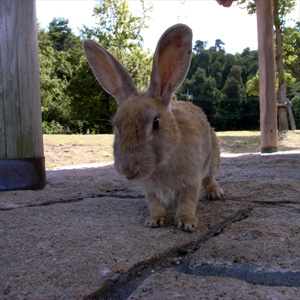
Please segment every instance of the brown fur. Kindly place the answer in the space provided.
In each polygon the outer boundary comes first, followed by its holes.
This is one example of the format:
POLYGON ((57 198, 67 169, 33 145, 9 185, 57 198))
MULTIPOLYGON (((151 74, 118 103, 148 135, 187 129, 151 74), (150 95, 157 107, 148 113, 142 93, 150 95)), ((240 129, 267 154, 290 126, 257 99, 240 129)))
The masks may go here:
POLYGON ((119 107, 113 121, 115 129, 114 154, 116 170, 128 179, 139 180, 145 192, 150 214, 146 219, 145 225, 149 227, 165 226, 173 211, 175 215, 175 223, 178 228, 190 232, 194 231, 197 226, 196 208, 202 185, 208 198, 216 199, 222 197, 223 193, 215 179, 220 161, 220 149, 215 133, 201 109, 188 102, 171 102, 173 94, 181 84, 185 77, 189 67, 191 57, 192 35, 191 31, 187 26, 179 24, 168 29, 160 39, 154 57, 153 67, 149 89, 144 92, 138 92, 130 76, 122 65, 102 47, 90 41, 84 41, 84 49, 89 62, 100 84, 118 100, 119 107), (155 128, 153 121, 159 119, 159 126, 155 128))

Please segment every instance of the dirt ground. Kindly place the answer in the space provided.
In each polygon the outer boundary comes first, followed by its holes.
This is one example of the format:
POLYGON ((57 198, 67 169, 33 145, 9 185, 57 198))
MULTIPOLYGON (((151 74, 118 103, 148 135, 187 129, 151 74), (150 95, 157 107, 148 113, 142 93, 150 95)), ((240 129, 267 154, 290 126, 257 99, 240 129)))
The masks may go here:
MULTIPOLYGON (((46 160, 46 169, 52 169, 56 167, 69 166, 82 164, 99 163, 105 163, 113 161, 112 147, 113 141, 113 135, 105 134, 100 135, 44 135, 44 148, 46 160)), ((220 141, 221 147, 221 152, 226 155, 233 154, 260 153, 260 133, 257 131, 238 131, 236 132, 217 132, 217 135, 220 141)), ((279 135, 279 151, 283 151, 300 150, 300 130, 298 130, 279 135)))
MULTIPOLYGON (((264 202, 279 202, 294 201, 299 198, 300 190, 300 130, 279 136, 279 152, 271 154, 260 154, 259 136, 259 132, 230 132, 218 133, 219 138, 222 150, 222 157, 220 169, 217 178, 224 190, 227 199, 242 200, 246 197, 264 202)), ((90 164, 108 163, 113 161, 112 149, 113 135, 102 135, 94 136, 90 135, 64 136, 44 136, 45 152, 48 169, 60 169, 66 167, 78 169, 78 165, 82 165, 80 173, 82 177, 89 177, 89 168, 90 164)), ((108 173, 114 174, 113 166, 108 173)), ((91 192, 93 188, 91 185, 91 192)))
POLYGON ((283 151, 271 154, 247 153, 251 147, 259 147, 259 136, 255 133, 253 138, 227 134, 221 143, 223 151, 220 168, 217 179, 224 191, 224 200, 212 201, 201 199, 198 204, 199 227, 195 233, 189 234, 181 231, 173 226, 153 229, 143 227, 143 223, 148 212, 143 194, 137 182, 127 180, 116 173, 112 164, 104 166, 89 163, 102 162, 101 155, 111 160, 111 147, 97 136, 55 136, 45 137, 45 154, 49 164, 61 166, 47 171, 47 185, 42 191, 11 191, 0 193, 1 228, 5 238, 0 238, 0 248, 3 258, 0 279, 0 299, 42 299, 46 295, 52 299, 175 299, 175 293, 184 293, 182 299, 196 299, 200 293, 208 292, 208 299, 299 299, 299 281, 300 259, 299 255, 300 169, 300 152, 296 145, 299 139, 298 133, 284 139, 283 151), (140 286, 133 297, 124 297, 124 290, 130 295, 131 275, 140 286), (173 262, 179 266, 175 273, 165 272, 173 262), (183 248, 185 254, 182 265, 178 257, 183 248), (140 278, 141 274, 149 279, 141 283, 140 278), (119 290, 119 296, 111 297, 112 292, 119 290), (106 295, 101 289, 110 284, 106 295), (85 297, 95 293, 99 293, 99 297, 85 297), (169 297, 163 296, 170 291, 174 294, 169 297), (168 259, 172 253, 177 260, 168 259), (162 278, 171 280, 163 284, 162 278), (166 258, 165 263, 161 264, 161 258, 166 258), (242 149, 244 153, 234 153, 242 149), (296 138, 296 142, 287 142, 296 138))
POLYGON ((224 190, 227 199, 233 199, 237 201, 258 201, 262 203, 299 203, 300 187, 300 151, 287 151, 270 154, 247 154, 243 155, 237 154, 224 154, 222 158, 220 170, 217 178, 220 182, 224 190))
MULTIPOLYGON (((217 178, 220 182, 224 190, 227 199, 241 200, 246 196, 254 199, 259 199, 263 202, 283 202, 299 198, 300 190, 300 130, 279 136, 279 150, 286 150, 271 154, 259 154, 259 132, 230 132, 218 134, 222 149, 222 159, 219 173, 217 178), (288 197, 284 197, 288 190, 288 197)), ((45 150, 48 169, 59 169, 65 166, 72 166, 77 169, 76 165, 104 163, 113 161, 112 149, 113 135, 90 136, 85 135, 83 136, 45 136, 45 150)), ((84 166, 81 172, 81 176, 85 176, 84 166)), ((87 178, 89 170, 86 166, 87 178)))

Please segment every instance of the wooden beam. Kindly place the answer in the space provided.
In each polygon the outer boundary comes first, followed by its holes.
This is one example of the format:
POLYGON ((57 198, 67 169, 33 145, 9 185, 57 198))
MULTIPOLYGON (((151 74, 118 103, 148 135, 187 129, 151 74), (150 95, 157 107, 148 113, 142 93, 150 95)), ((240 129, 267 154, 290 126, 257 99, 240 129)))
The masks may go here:
POLYGON ((259 86, 260 108, 261 143, 261 153, 275 152, 278 151, 278 142, 277 119, 276 83, 275 62, 274 42, 273 21, 273 0, 256 0, 257 16, 258 40, 259 73, 259 86))
POLYGON ((39 75, 38 52, 35 4, 35 0, 0 0, 0 43, 1 47, 0 56, 0 165, 0 190, 22 189, 33 188, 42 188, 45 184, 45 168, 42 131, 41 108, 39 75))
POLYGON ((294 116, 293 117, 292 105, 291 100, 290 102, 288 98, 287 100, 287 107, 290 120, 291 130, 296 130, 296 126, 294 116))

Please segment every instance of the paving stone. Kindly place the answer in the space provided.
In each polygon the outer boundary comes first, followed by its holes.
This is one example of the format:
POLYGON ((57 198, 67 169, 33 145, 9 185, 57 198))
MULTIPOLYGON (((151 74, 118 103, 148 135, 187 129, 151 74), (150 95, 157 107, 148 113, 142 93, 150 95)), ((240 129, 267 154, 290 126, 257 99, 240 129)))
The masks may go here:
POLYGON ((96 292, 105 286, 109 278, 115 274, 124 273, 142 263, 146 263, 163 256, 171 251, 182 247, 204 236, 208 230, 208 224, 213 224, 221 222, 239 209, 239 205, 222 201, 217 202, 204 201, 199 203, 198 214, 200 218, 200 225, 197 233, 189 234, 181 231, 172 226, 164 228, 150 229, 143 226, 144 220, 148 213, 144 199, 120 199, 103 197, 101 198, 86 199, 72 203, 59 203, 45 206, 27 207, 14 209, 0 212, 0 299, 41 299, 45 297, 49 299, 81 299, 85 296, 96 292))
POLYGON ((154 274, 148 277, 132 294, 128 299, 129 300, 193 300, 214 300, 222 299, 226 300, 241 299, 254 300, 269 299, 275 300, 300 299, 300 289, 292 287, 273 287, 257 285, 253 285, 240 280, 227 278, 189 275, 174 271, 165 271, 165 272, 154 274))
POLYGON ((226 198, 237 201, 274 202, 285 202, 300 203, 300 153, 283 154, 283 152, 276 154, 262 155, 258 154, 244 155, 233 157, 223 157, 218 177, 225 192, 226 198))
MULTIPOLYGON (((113 166, 79 168, 47 171, 47 187, 41 191, 13 191, 0 193, 0 299, 79 299, 101 291, 112 278, 117 278, 137 266, 147 264, 191 243, 201 245, 198 251, 192 255, 187 274, 168 271, 165 277, 155 274, 149 277, 141 287, 147 291, 148 287, 152 287, 143 299, 198 299, 193 292, 206 296, 202 299, 227 299, 246 299, 242 295, 247 295, 247 299, 299 299, 300 266, 299 237, 300 172, 299 154, 278 154, 266 156, 252 155, 223 159, 218 179, 225 192, 225 201, 200 201, 198 206, 199 228, 194 234, 185 233, 172 226, 164 228, 150 229, 143 226, 144 219, 148 213, 142 191, 134 181, 127 181, 115 172, 113 166), (206 275, 213 274, 219 277, 201 277, 203 271, 206 275), (253 208, 249 216, 249 206, 253 208), (152 279, 153 285, 148 284, 152 279)), ((139 288, 133 295, 142 295, 139 288)))
POLYGON ((190 263, 190 268, 200 268, 206 266, 233 269, 244 267, 250 268, 254 272, 261 272, 268 273, 277 272, 281 273, 296 272, 300 273, 300 241, 299 237, 300 229, 300 207, 296 205, 270 205, 269 207, 261 206, 255 207, 247 219, 234 223, 228 227, 218 236, 211 239, 204 244, 193 256, 190 263))
POLYGON ((221 167, 218 176, 221 179, 239 179, 243 180, 254 179, 276 179, 274 178, 283 179, 300 179, 300 175, 299 171, 300 165, 300 151, 292 153, 280 152, 269 154, 253 154, 233 156, 226 156, 221 158, 221 167))
POLYGON ((142 196, 143 194, 139 186, 136 182, 127 180, 115 172, 113 164, 100 167, 96 164, 92 164, 85 166, 73 166, 73 169, 68 169, 47 170, 47 186, 42 190, 33 191, 29 190, 0 192, 0 210, 11 209, 21 207, 36 205, 42 205, 60 202, 66 202, 93 196, 102 195, 108 196, 114 194, 122 196, 127 195, 134 197, 142 196))

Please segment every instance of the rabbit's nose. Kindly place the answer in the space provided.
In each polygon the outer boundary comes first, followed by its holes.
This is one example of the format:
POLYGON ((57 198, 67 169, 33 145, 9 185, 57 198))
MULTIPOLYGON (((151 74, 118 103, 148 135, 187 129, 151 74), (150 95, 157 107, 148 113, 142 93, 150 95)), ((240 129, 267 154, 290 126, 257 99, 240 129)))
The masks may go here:
POLYGON ((133 170, 125 169, 124 172, 125 170, 124 174, 127 180, 132 180, 136 178, 137 176, 137 171, 133 170))

